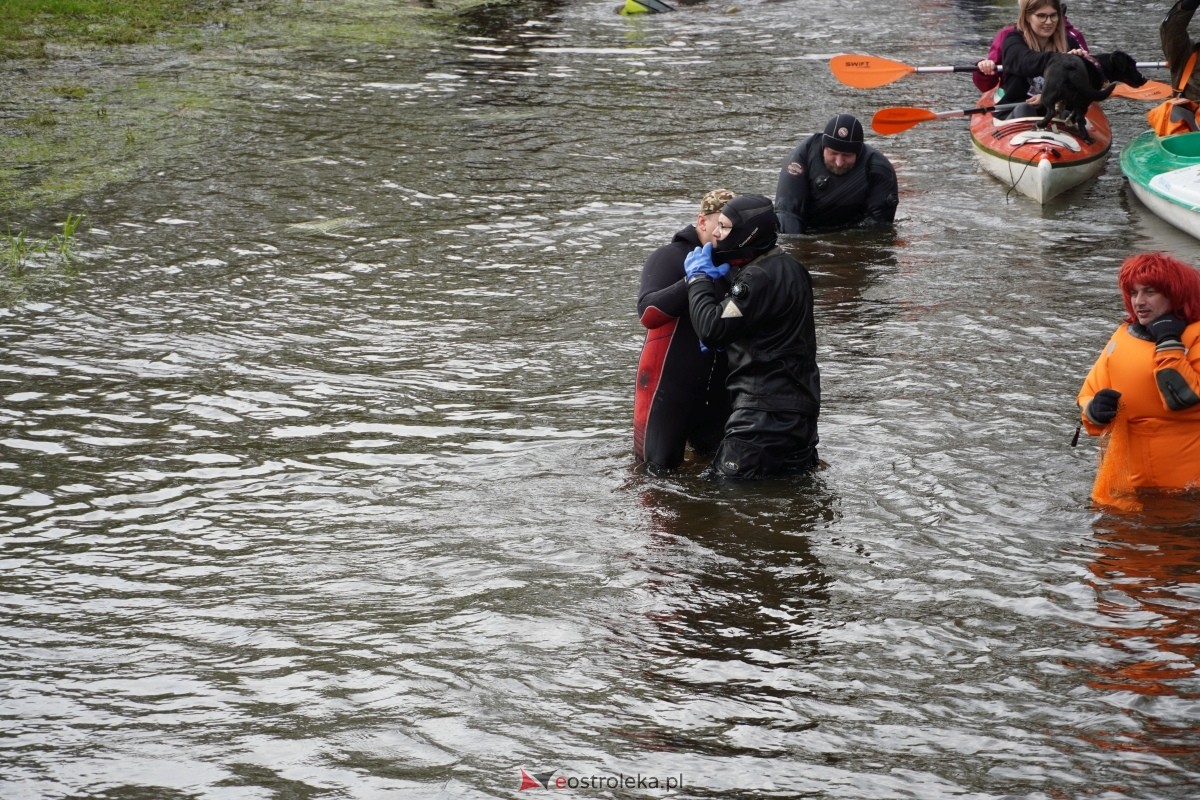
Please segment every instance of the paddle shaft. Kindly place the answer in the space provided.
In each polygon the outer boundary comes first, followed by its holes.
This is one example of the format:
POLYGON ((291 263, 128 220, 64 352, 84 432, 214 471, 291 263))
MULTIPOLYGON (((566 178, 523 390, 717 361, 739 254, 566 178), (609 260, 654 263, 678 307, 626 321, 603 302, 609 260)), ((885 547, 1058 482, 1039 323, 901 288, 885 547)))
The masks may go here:
POLYGON ((872 129, 883 135, 890 135, 907 130, 923 122, 988 113, 1009 111, 1021 104, 1011 103, 987 106, 977 106, 969 108, 938 112, 916 107, 893 107, 882 109, 875 114, 872 120, 872 129))
MULTIPOLYGON (((1149 80, 1141 87, 1133 87, 1123 83, 1117 83, 1112 94, 1116 97, 1138 100, 1155 100, 1162 99, 1168 95, 1170 91, 1169 85, 1149 80)), ((929 67, 914 67, 909 69, 916 72, 935 73, 960 73, 977 71, 974 66, 933 66, 929 67)), ((1165 66, 1165 62, 1154 62, 1147 64, 1139 63, 1139 67, 1150 66, 1165 66)), ((998 64, 996 72, 1003 72, 1002 68, 998 64)), ((893 82, 899 78, 893 78, 888 82, 893 82)))
POLYGON ((1017 103, 1010 103, 987 106, 978 106, 969 108, 943 112, 934 112, 937 118, 950 118, 958 116, 969 116, 978 114, 987 113, 1011 111, 1021 104, 1017 103))
MULTIPOLYGON (((969 66, 937 67, 916 67, 917 71, 941 71, 964 72, 973 72, 978 70, 975 65, 969 66)), ((1136 65, 1139 69, 1154 68, 1167 68, 1166 62, 1137 62, 1136 65)), ((996 65, 995 69, 999 72, 1003 71, 1002 65, 996 65)))
MULTIPOLYGON (((834 56, 830 61, 830 67, 837 80, 856 88, 868 89, 881 87, 895 82, 912 73, 950 73, 977 72, 976 65, 934 66, 916 66, 886 58, 851 53, 834 56)), ((1137 62, 1139 68, 1166 67, 1166 62, 1137 62)), ((997 64, 997 71, 1002 73, 1002 67, 997 64)))

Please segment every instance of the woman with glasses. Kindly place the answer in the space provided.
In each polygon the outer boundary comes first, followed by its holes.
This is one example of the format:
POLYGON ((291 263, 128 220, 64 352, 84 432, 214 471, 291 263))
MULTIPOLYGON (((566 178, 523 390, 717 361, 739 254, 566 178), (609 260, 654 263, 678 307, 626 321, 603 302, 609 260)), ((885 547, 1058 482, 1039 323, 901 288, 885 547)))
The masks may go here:
POLYGON ((1005 37, 1002 47, 1003 72, 1000 87, 993 96, 996 103, 1021 103, 1009 116, 1042 116, 1043 110, 1038 107, 1043 84, 1042 73, 1054 54, 1063 52, 1086 57, 1087 51, 1082 42, 1066 29, 1061 0, 1019 0, 1019 14, 1015 29, 1005 37))
MULTIPOLYGON (((1016 24, 1009 24, 997 32, 989 47, 988 56, 976 63, 976 71, 972 73, 973 81, 980 92, 985 92, 995 88, 1000 84, 1001 74, 997 68, 1002 62, 1002 50, 1004 39, 1016 28, 1016 24)), ((1073 36, 1083 49, 1087 49, 1087 44, 1083 33, 1074 27, 1066 15, 1066 3, 1061 5, 1064 27, 1069 36, 1073 36)))

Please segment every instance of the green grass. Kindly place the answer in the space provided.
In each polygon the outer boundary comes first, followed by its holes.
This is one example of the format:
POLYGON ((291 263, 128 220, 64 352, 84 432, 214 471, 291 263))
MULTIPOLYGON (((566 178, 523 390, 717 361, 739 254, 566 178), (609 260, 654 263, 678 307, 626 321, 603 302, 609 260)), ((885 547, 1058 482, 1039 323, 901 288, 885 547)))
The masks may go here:
POLYGON ((77 276, 76 249, 78 230, 84 219, 84 215, 69 213, 59 232, 46 240, 30 239, 24 230, 0 235, 0 305, 9 305, 28 297, 31 291, 44 284, 60 284, 77 276), (36 264, 40 269, 30 269, 36 264))
POLYGON ((83 223, 84 215, 68 213, 67 218, 64 222, 60 233, 54 235, 48 244, 47 250, 52 248, 66 265, 74 262, 76 236, 79 226, 83 223))
MULTIPOLYGON (((238 75, 226 69, 200 70, 191 81, 181 82, 176 71, 137 68, 172 61, 184 53, 197 64, 220 60, 248 42, 253 49, 309 48, 331 40, 389 48, 426 47, 455 31, 454 21, 471 10, 516 0, 0 0, 0 61, 19 60, 2 75, 4 102, 16 112, 0 118, 0 230, 16 228, 30 209, 74 202, 81 196, 132 179, 170 161, 200 153, 214 138, 213 134, 240 117, 239 92, 230 90, 238 75), (62 68, 85 56, 80 51, 111 52, 96 69, 73 71, 62 68), (130 47, 122 43, 133 39, 146 44, 130 47)), ((20 238, 0 239, 0 248, 20 248, 20 238)))
POLYGON ((100 45, 131 44, 147 41, 162 31, 224 19, 234 7, 245 5, 234 0, 0 0, 0 56, 19 57, 37 57, 46 41, 100 45))
POLYGON ((10 279, 15 280, 23 277, 27 261, 36 250, 35 246, 28 240, 23 230, 16 233, 7 233, 0 240, 0 250, 5 268, 5 273, 10 279))
POLYGON ((51 91, 57 96, 66 99, 73 99, 77 100, 85 98, 90 91, 87 87, 75 84, 64 84, 51 87, 51 91))

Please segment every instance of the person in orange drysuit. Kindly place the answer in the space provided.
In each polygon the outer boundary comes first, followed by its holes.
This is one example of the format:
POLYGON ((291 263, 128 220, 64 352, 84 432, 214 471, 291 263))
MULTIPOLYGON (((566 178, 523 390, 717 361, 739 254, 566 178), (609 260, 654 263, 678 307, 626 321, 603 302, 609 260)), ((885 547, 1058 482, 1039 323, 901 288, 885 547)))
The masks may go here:
POLYGON ((1200 271, 1166 253, 1142 253, 1127 258, 1119 271, 1118 282, 1127 314, 1123 324, 1115 331, 1088 374, 1077 399, 1082 411, 1082 425, 1090 435, 1107 437, 1092 496, 1098 504, 1122 506, 1122 499, 1140 509, 1136 497, 1141 489, 1200 489, 1200 271))

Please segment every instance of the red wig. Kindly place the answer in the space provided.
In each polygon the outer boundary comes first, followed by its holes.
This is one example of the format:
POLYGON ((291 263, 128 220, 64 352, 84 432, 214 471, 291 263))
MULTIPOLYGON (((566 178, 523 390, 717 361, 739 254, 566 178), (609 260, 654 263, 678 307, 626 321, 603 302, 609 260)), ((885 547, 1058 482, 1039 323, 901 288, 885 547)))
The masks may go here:
POLYGON ((1118 282, 1127 313, 1126 322, 1131 323, 1136 321, 1131 302, 1130 296, 1134 285, 1148 285, 1164 295, 1170 300, 1172 312, 1189 323, 1200 320, 1200 271, 1180 260, 1161 252, 1135 254, 1123 262, 1118 277, 1118 282))

